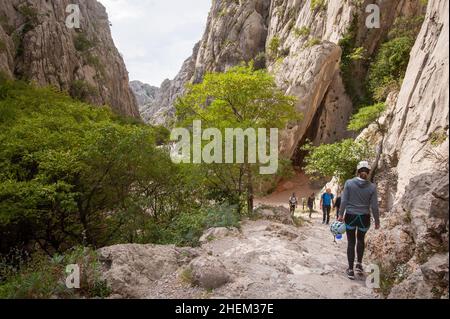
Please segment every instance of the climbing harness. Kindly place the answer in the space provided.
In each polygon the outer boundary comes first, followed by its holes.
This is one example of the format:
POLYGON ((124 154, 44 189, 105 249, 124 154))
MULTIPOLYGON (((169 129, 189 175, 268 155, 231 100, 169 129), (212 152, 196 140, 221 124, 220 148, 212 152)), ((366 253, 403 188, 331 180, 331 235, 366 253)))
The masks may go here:
POLYGON ((356 226, 353 226, 357 220, 361 226, 364 226, 364 223, 362 219, 362 215, 354 215, 357 217, 353 218, 353 219, 350 224, 346 224, 346 230, 353 230, 357 228, 358 227, 358 230, 363 232, 367 232, 370 228, 369 226, 369 228, 365 227, 367 228, 356 226))

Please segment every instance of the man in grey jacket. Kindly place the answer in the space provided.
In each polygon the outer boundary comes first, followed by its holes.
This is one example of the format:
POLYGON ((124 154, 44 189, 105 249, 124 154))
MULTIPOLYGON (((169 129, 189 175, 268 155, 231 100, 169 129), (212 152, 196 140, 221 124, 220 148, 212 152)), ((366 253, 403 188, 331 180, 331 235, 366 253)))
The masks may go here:
POLYGON ((378 199, 376 186, 368 180, 370 175, 371 168, 368 162, 363 161, 358 164, 358 177, 348 180, 345 184, 344 190, 341 201, 341 205, 339 211, 339 221, 346 223, 348 245, 347 252, 349 267, 347 271, 347 275, 351 280, 355 279, 355 271, 360 274, 364 273, 362 263, 365 247, 365 235, 370 228, 371 218, 371 212, 374 218, 376 230, 380 228, 380 223, 378 205, 378 199), (357 255, 357 262, 356 266, 354 265, 355 257, 355 246, 357 255))

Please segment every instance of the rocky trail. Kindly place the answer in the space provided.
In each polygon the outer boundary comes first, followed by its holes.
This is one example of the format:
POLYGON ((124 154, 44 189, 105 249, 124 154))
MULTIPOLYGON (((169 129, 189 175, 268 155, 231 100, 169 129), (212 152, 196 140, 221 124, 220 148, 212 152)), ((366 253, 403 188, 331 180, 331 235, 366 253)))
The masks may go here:
MULTIPOLYGON (((346 268, 346 239, 334 244, 327 225, 321 225, 321 217, 316 212, 311 221, 304 221, 304 226, 298 227, 290 223, 287 208, 268 208, 258 209, 263 219, 243 221, 240 230, 235 229, 217 228, 208 230, 201 239, 202 245, 198 248, 177 248, 173 246, 133 245, 114 246, 102 249, 101 253, 104 264, 109 265, 109 270, 104 274, 115 293, 111 298, 178 298, 182 299, 203 298, 264 298, 275 299, 288 298, 292 299, 313 298, 378 298, 372 290, 366 287, 364 280, 351 281, 347 279, 344 272, 346 268)), ((304 214, 305 220, 310 218, 304 214)))

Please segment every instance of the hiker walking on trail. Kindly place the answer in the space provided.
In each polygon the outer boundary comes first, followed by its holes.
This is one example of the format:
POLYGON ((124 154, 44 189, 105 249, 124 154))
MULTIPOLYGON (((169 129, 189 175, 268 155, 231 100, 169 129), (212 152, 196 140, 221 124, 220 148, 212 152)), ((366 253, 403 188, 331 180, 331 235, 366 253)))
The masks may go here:
POLYGON ((349 279, 355 279, 355 273, 362 275, 364 271, 362 264, 365 247, 365 235, 370 228, 371 220, 371 213, 375 221, 375 229, 380 229, 380 223, 378 205, 378 199, 376 185, 372 183, 368 180, 370 175, 371 167, 368 162, 364 161, 359 163, 357 168, 358 176, 346 182, 339 211, 339 221, 345 222, 348 242, 347 254, 349 266, 347 273, 349 279), (357 260, 356 266, 354 265, 355 259, 355 248, 356 246, 357 260))
POLYGON ((290 210, 291 214, 294 214, 298 204, 298 201, 295 193, 293 193, 289 200, 290 210))
POLYGON ((308 198, 307 203, 309 210, 309 216, 310 220, 312 218, 312 214, 315 208, 315 193, 312 193, 310 197, 308 198))
POLYGON ((334 204, 334 207, 336 211, 336 219, 339 219, 339 212, 341 204, 341 198, 340 194, 338 194, 334 204))
POLYGON ((322 208, 323 214, 323 224, 327 224, 328 225, 330 221, 330 216, 332 205, 334 201, 334 196, 332 193, 330 188, 328 188, 325 193, 321 196, 320 205, 321 210, 322 208))

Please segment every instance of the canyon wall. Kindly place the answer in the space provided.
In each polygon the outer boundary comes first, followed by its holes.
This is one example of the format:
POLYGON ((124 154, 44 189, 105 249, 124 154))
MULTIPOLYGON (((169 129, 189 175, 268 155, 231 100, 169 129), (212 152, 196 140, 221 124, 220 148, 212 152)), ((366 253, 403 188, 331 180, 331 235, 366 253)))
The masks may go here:
POLYGON ((368 129, 364 134, 375 139, 381 146, 381 155, 376 176, 384 215, 381 232, 371 232, 368 245, 371 259, 382 265, 386 282, 393 286, 389 296, 393 298, 448 298, 449 236, 449 198, 448 194, 449 180, 449 87, 449 56, 448 49, 449 33, 448 0, 430 0, 424 23, 411 53, 411 58, 401 90, 390 99, 388 109, 381 119, 387 131, 381 136, 368 129))
MULTIPOLYGON (((352 100, 346 91, 341 69, 342 48, 339 42, 351 34, 354 47, 363 47, 369 57, 375 53, 398 17, 409 17, 420 15, 425 8, 420 0, 386 1, 349 1, 345 0, 327 1, 295 0, 250 0, 246 1, 224 0, 214 0, 208 18, 206 29, 202 39, 195 47, 192 55, 184 64, 179 74, 173 81, 167 80, 163 83, 159 98, 152 107, 154 116, 148 122, 160 124, 170 121, 174 114, 173 102, 184 92, 185 84, 189 82, 198 83, 206 72, 216 71, 221 72, 242 62, 253 60, 257 68, 266 68, 274 75, 279 86, 289 94, 298 98, 296 109, 304 115, 303 120, 290 126, 284 131, 280 144, 282 155, 292 158, 297 162, 301 162, 302 155, 298 148, 307 138, 316 144, 333 142, 353 135, 346 130, 350 116, 354 112, 352 100), (380 28, 370 29, 366 28, 366 6, 374 2, 379 6, 381 15, 380 28)), ((354 70, 352 75, 354 82, 362 81, 367 71, 367 65, 362 64, 354 70)))
POLYGON ((0 8, 0 71, 10 77, 34 82, 39 85, 51 85, 68 92, 75 98, 97 105, 108 105, 119 114, 138 118, 139 114, 135 98, 129 87, 128 74, 123 59, 115 46, 111 36, 110 25, 105 8, 98 2, 94 0, 2 0, 0 8), (80 9, 80 29, 68 28, 65 22, 70 13, 65 12, 68 4, 78 4, 80 9))

